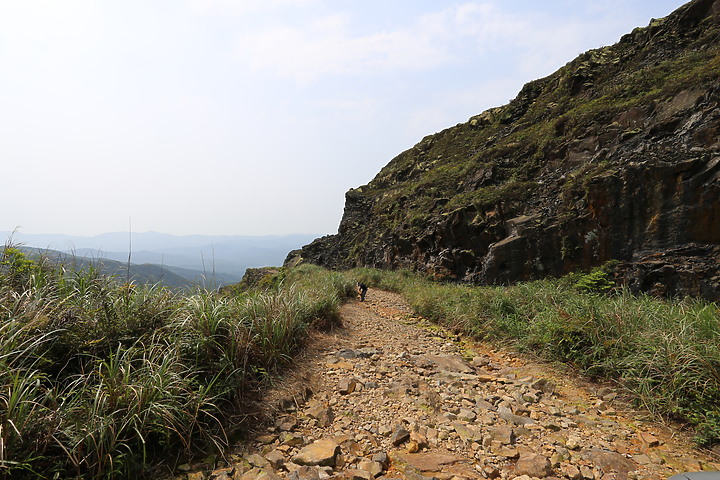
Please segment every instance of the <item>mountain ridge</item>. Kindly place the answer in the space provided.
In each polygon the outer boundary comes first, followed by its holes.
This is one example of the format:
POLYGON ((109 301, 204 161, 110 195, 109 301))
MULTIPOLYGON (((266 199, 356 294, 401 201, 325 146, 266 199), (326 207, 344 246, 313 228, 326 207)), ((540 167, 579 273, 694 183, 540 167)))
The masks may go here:
MULTIPOLYGON (((317 236, 310 234, 298 234, 251 236, 222 236, 200 235, 179 236, 154 232, 117 232, 91 236, 76 236, 57 234, 27 234, 17 232, 0 232, 0 236, 5 236, 7 243, 36 248, 41 251, 55 250, 69 257, 86 258, 91 261, 105 258, 108 265, 117 262, 124 266, 129 260, 134 264, 153 264, 152 269, 156 272, 150 277, 157 281, 159 273, 173 272, 194 284, 205 283, 221 286, 239 282, 247 269, 281 264, 288 250, 295 249, 317 236)), ((171 282, 174 286, 180 280, 176 279, 171 282)), ((111 268, 114 273, 119 268, 111 268)))
POLYGON ((650 291, 662 295, 690 294, 714 300, 720 299, 720 123, 720 71, 720 0, 693 0, 667 16, 623 36, 616 44, 585 52, 549 76, 527 83, 510 103, 475 115, 467 121, 427 137, 389 162, 369 184, 347 192, 344 214, 336 235, 325 236, 288 255, 286 265, 304 261, 332 268, 367 266, 392 269, 408 268, 438 277, 484 284, 503 284, 594 267, 610 260, 620 260, 619 279, 636 291, 650 291))

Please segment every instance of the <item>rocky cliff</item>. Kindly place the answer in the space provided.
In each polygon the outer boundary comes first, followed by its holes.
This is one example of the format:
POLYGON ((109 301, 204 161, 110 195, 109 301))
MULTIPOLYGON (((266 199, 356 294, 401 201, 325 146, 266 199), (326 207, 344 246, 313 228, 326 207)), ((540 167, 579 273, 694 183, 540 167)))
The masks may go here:
POLYGON ((337 235, 323 237, 289 255, 287 262, 302 260, 334 268, 364 266, 413 269, 437 276, 479 283, 500 284, 589 268, 613 259, 621 261, 620 275, 633 289, 668 294, 693 294, 719 301, 720 295, 720 0, 694 0, 670 15, 622 37, 617 44, 584 53, 548 77, 528 83, 510 104, 483 112, 468 121, 427 137, 389 162, 369 184, 347 192, 345 210, 337 235))

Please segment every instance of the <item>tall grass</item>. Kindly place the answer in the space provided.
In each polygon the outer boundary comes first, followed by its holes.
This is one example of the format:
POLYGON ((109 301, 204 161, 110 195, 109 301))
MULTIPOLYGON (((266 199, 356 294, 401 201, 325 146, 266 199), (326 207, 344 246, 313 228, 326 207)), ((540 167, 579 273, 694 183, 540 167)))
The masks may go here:
POLYGON ((340 275, 310 268, 294 279, 283 279, 273 291, 226 295, 203 290, 181 296, 158 286, 138 286, 100 276, 98 269, 69 270, 25 257, 18 249, 7 245, 0 255, 0 478, 47 478, 77 476, 88 478, 137 478, 168 458, 189 457, 198 452, 220 451, 228 445, 228 425, 235 429, 246 402, 270 375, 287 365, 301 346, 308 328, 336 323, 341 299, 353 292, 352 285, 340 275))
POLYGON ((592 377, 616 380, 619 385, 633 392, 640 403, 659 414, 669 415, 696 425, 698 443, 705 445, 720 442, 720 309, 717 304, 691 299, 664 300, 643 295, 637 296, 618 288, 610 294, 589 293, 582 278, 551 279, 505 287, 474 287, 465 285, 436 283, 407 272, 383 272, 376 270, 358 269, 347 273, 373 286, 402 293, 417 313, 429 319, 480 338, 513 345, 520 350, 531 352, 550 360, 569 363, 592 377))

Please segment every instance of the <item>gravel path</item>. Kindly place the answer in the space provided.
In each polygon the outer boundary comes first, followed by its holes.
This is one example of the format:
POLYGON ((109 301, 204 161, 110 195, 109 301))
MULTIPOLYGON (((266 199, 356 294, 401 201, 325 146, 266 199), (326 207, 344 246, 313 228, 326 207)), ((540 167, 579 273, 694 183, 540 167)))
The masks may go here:
POLYGON ((317 334, 283 385, 268 393, 264 402, 270 423, 214 470, 194 470, 177 476, 189 480, 265 479, 288 478, 293 480, 398 478, 419 479, 507 479, 556 478, 574 480, 664 479, 680 471, 720 470, 714 459, 694 449, 688 439, 628 408, 610 388, 588 384, 545 365, 528 363, 516 355, 469 342, 414 316, 400 295, 371 289, 365 302, 351 301, 342 307, 343 328, 327 334, 317 334))

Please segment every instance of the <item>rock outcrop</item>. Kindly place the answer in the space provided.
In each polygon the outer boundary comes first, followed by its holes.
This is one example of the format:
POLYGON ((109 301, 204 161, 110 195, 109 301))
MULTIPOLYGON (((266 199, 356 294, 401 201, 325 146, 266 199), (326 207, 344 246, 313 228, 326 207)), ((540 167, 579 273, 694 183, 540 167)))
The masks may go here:
POLYGON ((288 256, 288 261, 305 261, 333 268, 364 266, 413 269, 437 276, 479 283, 501 284, 594 267, 612 259, 621 261, 620 278, 634 289, 665 294, 690 294, 720 301, 720 0, 693 0, 669 16, 624 36, 617 44, 584 53, 550 76, 528 83, 510 104, 483 112, 468 121, 428 137, 392 160, 369 184, 347 192, 345 210, 337 235, 323 237, 288 256))

